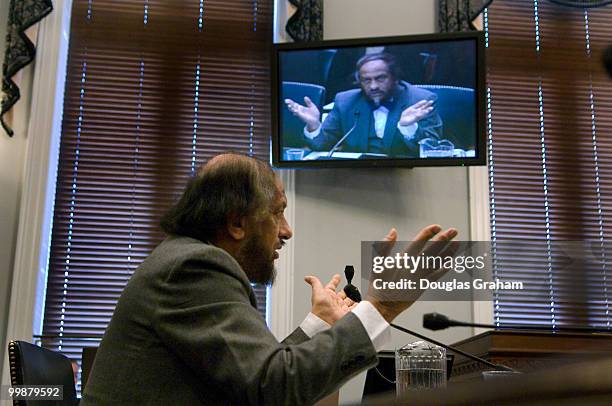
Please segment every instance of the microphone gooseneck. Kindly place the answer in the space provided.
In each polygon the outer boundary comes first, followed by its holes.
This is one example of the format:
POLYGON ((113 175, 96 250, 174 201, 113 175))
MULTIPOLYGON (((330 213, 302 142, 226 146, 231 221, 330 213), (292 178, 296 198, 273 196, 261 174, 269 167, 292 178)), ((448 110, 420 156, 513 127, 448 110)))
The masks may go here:
POLYGON ((437 313, 429 313, 424 315, 423 316, 423 327, 435 331, 445 329, 449 327, 459 326, 468 327, 474 327, 501 330, 517 330, 540 331, 574 332, 587 333, 599 333, 603 332, 610 333, 612 329, 575 326, 562 326, 530 325, 504 325, 500 326, 491 324, 475 323, 471 323, 453 320, 444 315, 437 313))
POLYGON ((457 354, 463 355, 463 356, 493 368, 497 370, 503 371, 518 372, 513 369, 504 365, 492 363, 486 360, 450 346, 445 344, 426 336, 407 329, 392 323, 390 323, 391 327, 392 327, 398 330, 417 337, 437 345, 457 354))
POLYGON ((344 141, 355 129, 358 122, 359 117, 360 113, 357 109, 354 113, 355 118, 354 119, 354 123, 353 125, 345 135, 333 146, 328 154, 328 157, 331 157, 332 155, 337 149, 344 141))
MULTIPOLYGON (((445 344, 421 334, 392 323, 389 325, 397 330, 398 330, 435 344, 457 354, 463 355, 465 357, 486 365, 500 371, 504 371, 517 372, 517 371, 504 365, 492 363, 486 360, 445 344)), ((348 282, 344 290, 347 296, 355 302, 359 302, 362 300, 360 292, 358 290, 351 282, 354 275, 354 267, 351 265, 347 265, 344 272, 348 282)), ((444 325, 444 320, 449 321, 448 317, 439 314, 438 322, 444 325)), ((425 316, 433 315, 431 313, 425 316)), ((435 312, 434 315, 438 315, 435 312)))

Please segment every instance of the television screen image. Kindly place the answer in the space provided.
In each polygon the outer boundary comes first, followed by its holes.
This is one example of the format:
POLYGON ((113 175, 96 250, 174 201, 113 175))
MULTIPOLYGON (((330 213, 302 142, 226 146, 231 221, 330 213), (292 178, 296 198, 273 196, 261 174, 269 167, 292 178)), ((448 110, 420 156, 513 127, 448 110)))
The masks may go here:
POLYGON ((456 33, 418 36, 331 41, 303 44, 276 44, 273 53, 273 127, 272 148, 273 164, 280 167, 403 166, 478 165, 485 164, 485 131, 484 114, 485 102, 483 33, 456 33))

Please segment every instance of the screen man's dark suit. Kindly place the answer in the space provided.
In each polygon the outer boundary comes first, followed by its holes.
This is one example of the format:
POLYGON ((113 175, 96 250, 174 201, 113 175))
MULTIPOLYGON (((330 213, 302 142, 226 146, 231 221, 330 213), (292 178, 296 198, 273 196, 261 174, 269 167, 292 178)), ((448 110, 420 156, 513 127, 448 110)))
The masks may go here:
MULTIPOLYGON (((305 137, 307 142, 312 149, 322 151, 330 150, 353 126, 357 122, 354 130, 342 144, 340 150, 348 152, 376 152, 369 150, 368 137, 374 134, 374 120, 372 112, 373 108, 361 89, 353 89, 336 94, 334 102, 334 107, 323 122, 320 134, 312 140, 305 137)), ((390 156, 419 158, 419 148, 418 141, 426 137, 441 138, 442 121, 435 108, 428 115, 418 122, 418 129, 412 141, 407 143, 397 127, 402 111, 408 107, 422 100, 436 100, 437 96, 432 92, 404 82, 400 82, 393 95, 394 100, 388 115, 382 141, 383 145, 382 152, 390 156)))
POLYGON ((375 350, 363 326, 357 317, 349 313, 331 328, 309 339, 301 329, 294 331, 283 343, 279 343, 271 333, 256 308, 255 297, 249 280, 237 262, 225 250, 185 237, 168 237, 136 271, 122 294, 98 352, 81 405, 192 405, 196 404, 271 405, 279 404, 294 405, 310 404, 332 392, 353 375, 377 362, 375 350))

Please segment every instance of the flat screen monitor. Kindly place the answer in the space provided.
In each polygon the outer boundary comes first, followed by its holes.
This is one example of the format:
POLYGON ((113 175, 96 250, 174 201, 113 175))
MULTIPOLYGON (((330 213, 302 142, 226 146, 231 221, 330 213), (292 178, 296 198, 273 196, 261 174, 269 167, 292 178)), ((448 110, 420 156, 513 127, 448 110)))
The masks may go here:
POLYGON ((272 161, 275 166, 300 168, 315 167, 392 166, 457 166, 485 164, 485 104, 484 37, 482 33, 443 34, 280 44, 274 45, 272 59, 272 161))

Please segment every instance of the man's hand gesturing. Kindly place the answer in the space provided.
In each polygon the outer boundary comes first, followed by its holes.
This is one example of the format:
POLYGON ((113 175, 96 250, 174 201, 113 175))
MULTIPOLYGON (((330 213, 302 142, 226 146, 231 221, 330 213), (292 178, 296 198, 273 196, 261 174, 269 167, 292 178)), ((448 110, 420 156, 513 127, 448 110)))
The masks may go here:
POLYGON ((324 287, 318 278, 312 276, 308 276, 304 278, 307 283, 311 285, 312 289, 312 294, 311 298, 312 308, 311 312, 329 324, 332 325, 357 305, 351 299, 347 298, 343 291, 337 293, 336 290, 341 280, 340 275, 336 274, 332 278, 328 284, 324 287))
MULTIPOLYGON (((457 229, 451 228, 443 231, 439 225, 431 225, 422 229, 408 246, 401 252, 411 256, 418 256, 422 254, 433 255, 454 255, 454 243, 446 244, 457 235, 457 229)), ((407 294, 395 290, 379 291, 369 288, 366 300, 372 303, 386 320, 390 322, 402 312, 413 304, 424 291, 416 289, 407 294)), ((384 256, 390 255, 397 238, 397 232, 393 227, 384 239, 382 243, 374 247, 377 255, 384 256)), ((390 281, 398 281, 403 277, 411 274, 399 269, 389 269, 384 271, 386 279, 390 281)), ((427 275, 428 280, 436 280, 446 273, 447 269, 432 270, 427 275)))
POLYGON ((433 111, 433 100, 421 100, 402 111, 399 123, 402 126, 406 126, 411 125, 419 121, 425 117, 433 111))
POLYGON ((305 96, 304 101, 305 105, 301 105, 298 103, 290 99, 286 99, 284 100, 290 112, 291 112, 306 124, 307 130, 310 132, 315 131, 320 125, 320 113, 317 107, 311 100, 309 97, 305 96))

